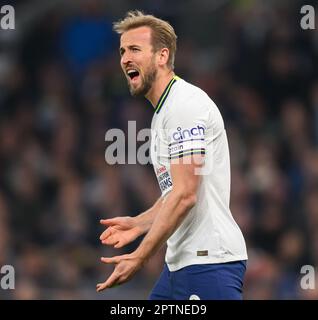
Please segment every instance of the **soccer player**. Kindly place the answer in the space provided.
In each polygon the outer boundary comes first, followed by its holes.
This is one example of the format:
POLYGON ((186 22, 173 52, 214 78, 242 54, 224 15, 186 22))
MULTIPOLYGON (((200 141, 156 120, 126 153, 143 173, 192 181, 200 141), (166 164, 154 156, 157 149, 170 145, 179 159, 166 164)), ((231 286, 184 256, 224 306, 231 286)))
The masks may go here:
POLYGON ((162 195, 150 209, 135 217, 118 217, 100 221, 108 228, 99 236, 103 244, 121 248, 142 235, 147 234, 134 252, 109 258, 100 258, 105 264, 115 264, 114 271, 105 282, 97 285, 97 292, 129 281, 149 258, 167 241, 167 248, 164 269, 150 295, 149 299, 242 299, 243 280, 246 268, 247 253, 244 238, 229 209, 230 191, 230 164, 227 137, 222 117, 217 107, 204 91, 174 75, 174 61, 176 50, 176 35, 172 26, 167 22, 139 11, 130 11, 123 20, 114 23, 114 29, 120 36, 121 67, 127 79, 130 91, 133 96, 144 96, 150 101, 154 109, 152 124, 151 157, 162 195))

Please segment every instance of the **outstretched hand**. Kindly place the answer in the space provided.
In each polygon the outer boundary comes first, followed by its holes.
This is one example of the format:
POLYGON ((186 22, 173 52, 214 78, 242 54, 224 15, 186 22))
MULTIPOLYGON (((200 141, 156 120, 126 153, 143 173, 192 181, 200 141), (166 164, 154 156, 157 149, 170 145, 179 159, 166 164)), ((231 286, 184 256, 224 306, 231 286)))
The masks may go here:
POLYGON ((108 288, 111 288, 126 282, 130 280, 138 270, 142 267, 143 261, 142 259, 138 257, 133 253, 127 254, 110 258, 102 257, 101 260, 103 263, 110 264, 115 264, 115 268, 113 272, 105 282, 97 284, 96 288, 97 292, 99 292, 108 288))
POLYGON ((109 227, 101 234, 100 239, 102 243, 107 245, 114 246, 114 248, 121 248, 126 245, 133 241, 142 234, 141 228, 140 228, 132 217, 119 217, 110 219, 104 219, 100 220, 101 224, 109 227))

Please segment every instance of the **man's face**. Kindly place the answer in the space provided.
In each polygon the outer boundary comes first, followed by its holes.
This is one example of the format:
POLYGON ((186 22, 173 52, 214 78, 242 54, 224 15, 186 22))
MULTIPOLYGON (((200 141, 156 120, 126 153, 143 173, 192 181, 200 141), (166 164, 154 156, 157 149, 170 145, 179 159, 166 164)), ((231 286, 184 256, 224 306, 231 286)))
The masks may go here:
POLYGON ((138 28, 127 31, 121 35, 120 43, 121 65, 123 71, 127 79, 130 91, 133 96, 143 96, 147 94, 151 87, 156 77, 157 71, 155 60, 155 56, 151 42, 151 30, 147 27, 140 27, 138 28))

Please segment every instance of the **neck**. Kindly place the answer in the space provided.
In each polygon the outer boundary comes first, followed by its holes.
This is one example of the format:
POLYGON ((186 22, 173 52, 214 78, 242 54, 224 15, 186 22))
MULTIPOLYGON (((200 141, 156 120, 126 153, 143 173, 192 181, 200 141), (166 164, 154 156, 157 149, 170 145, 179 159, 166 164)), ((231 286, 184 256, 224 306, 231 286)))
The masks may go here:
POLYGON ((146 99, 149 100, 153 107, 156 108, 158 102, 161 96, 168 84, 175 75, 174 71, 173 70, 169 70, 168 72, 164 74, 159 74, 158 72, 156 79, 153 84, 151 88, 145 96, 146 99))

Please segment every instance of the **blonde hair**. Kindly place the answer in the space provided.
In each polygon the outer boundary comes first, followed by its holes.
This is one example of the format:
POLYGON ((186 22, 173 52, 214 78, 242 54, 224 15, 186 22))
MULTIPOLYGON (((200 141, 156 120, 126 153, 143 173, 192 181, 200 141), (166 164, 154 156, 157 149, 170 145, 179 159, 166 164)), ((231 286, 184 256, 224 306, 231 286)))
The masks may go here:
POLYGON ((121 35, 125 32, 139 27, 145 26, 150 28, 152 32, 152 45, 155 53, 156 52, 163 48, 169 48, 169 56, 167 64, 173 71, 174 65, 175 55, 177 47, 177 37, 173 28, 168 22, 160 19, 152 15, 146 14, 138 10, 128 11, 125 18, 114 23, 113 26, 114 31, 121 35))

